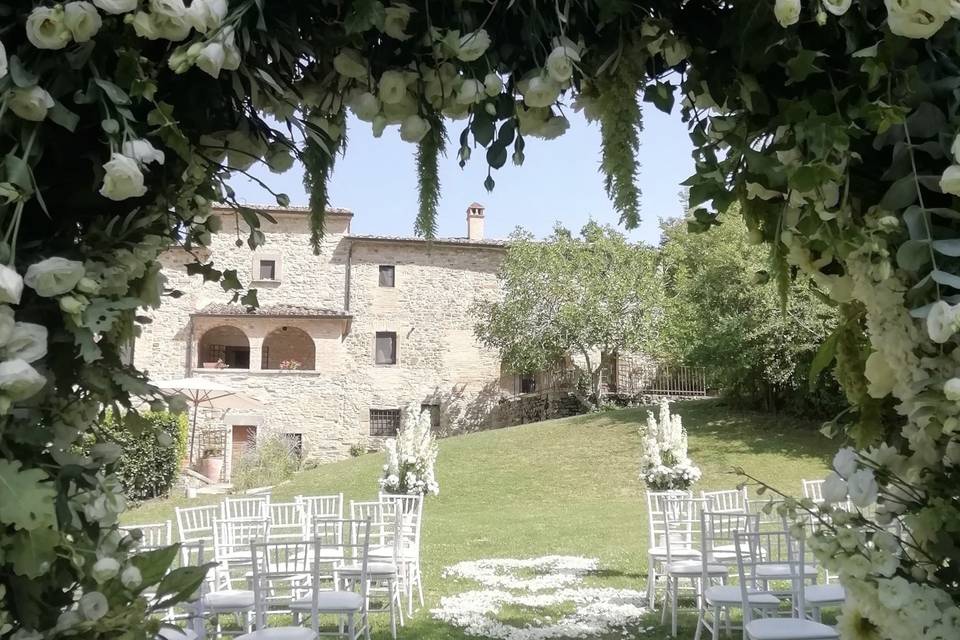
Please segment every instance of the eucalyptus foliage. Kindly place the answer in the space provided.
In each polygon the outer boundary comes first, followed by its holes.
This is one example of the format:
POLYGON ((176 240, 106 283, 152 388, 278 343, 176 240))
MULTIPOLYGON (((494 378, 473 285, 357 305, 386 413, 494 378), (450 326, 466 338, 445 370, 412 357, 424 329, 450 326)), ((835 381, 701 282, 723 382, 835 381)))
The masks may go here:
POLYGON ((630 244, 620 232, 591 222, 583 228, 578 238, 558 224, 551 236, 541 242, 521 230, 514 233, 498 275, 503 293, 502 298, 482 301, 476 306, 477 320, 474 331, 481 343, 498 350, 505 366, 518 374, 553 370, 569 356, 572 365, 582 378, 589 381, 592 401, 599 402, 603 356, 641 350, 653 343, 662 315, 661 287, 656 268, 656 253, 651 247, 630 244))

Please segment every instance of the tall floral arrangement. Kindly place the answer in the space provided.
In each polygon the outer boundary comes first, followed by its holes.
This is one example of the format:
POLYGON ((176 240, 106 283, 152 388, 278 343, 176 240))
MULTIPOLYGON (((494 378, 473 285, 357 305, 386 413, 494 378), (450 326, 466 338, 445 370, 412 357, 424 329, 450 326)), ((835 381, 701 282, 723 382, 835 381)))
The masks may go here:
POLYGON ((641 461, 641 479, 654 491, 685 490, 701 478, 701 470, 688 458, 687 435, 679 415, 671 413, 669 402, 662 398, 659 404, 659 420, 648 410, 645 428, 641 430, 643 451, 641 461))
POLYGON ((380 490, 388 493, 399 494, 439 495, 439 488, 435 474, 435 468, 438 449, 432 432, 429 412, 421 411, 419 407, 412 405, 405 410, 402 424, 396 438, 389 439, 386 444, 387 463, 383 467, 383 475, 379 481, 380 490))

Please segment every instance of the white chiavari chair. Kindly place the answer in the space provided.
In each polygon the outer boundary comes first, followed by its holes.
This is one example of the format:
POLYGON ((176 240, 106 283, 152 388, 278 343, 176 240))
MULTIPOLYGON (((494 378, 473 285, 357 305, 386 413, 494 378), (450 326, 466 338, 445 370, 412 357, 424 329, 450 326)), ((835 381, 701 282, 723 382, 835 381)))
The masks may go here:
POLYGON ((172 528, 172 522, 168 520, 161 523, 142 524, 119 527, 120 529, 138 541, 136 546, 146 548, 152 548, 169 546, 173 543, 172 528))
MULTIPOLYGON (((370 521, 369 546, 372 551, 367 568, 370 595, 382 598, 382 606, 378 607, 368 606, 369 613, 389 613, 391 635, 395 640, 397 624, 402 626, 404 622, 401 595, 406 586, 401 583, 402 578, 399 559, 400 527, 399 509, 397 503, 371 502, 359 502, 351 501, 350 506, 352 520, 370 521)), ((339 570, 340 575, 348 577, 356 573, 357 568, 348 566, 339 570)))
POLYGON ((221 510, 220 519, 224 520, 256 518, 270 518, 270 513, 269 509, 270 501, 270 494, 260 494, 262 495, 239 497, 228 497, 224 499, 221 505, 221 510))
POLYGON ((379 500, 386 503, 396 503, 400 517, 399 546, 399 558, 401 565, 402 577, 407 597, 408 615, 413 616, 414 589, 416 589, 421 607, 424 603, 421 569, 420 565, 421 537, 424 499, 422 495, 403 495, 380 493, 379 500))
POLYGON ((213 544, 214 530, 213 522, 220 517, 221 507, 217 505, 204 506, 175 509, 178 530, 179 542, 193 542, 201 540, 213 544))
POLYGON ((229 589, 233 588, 235 582, 240 579, 245 585, 246 573, 252 562, 249 552, 251 542, 266 542, 269 538, 270 525, 268 517, 238 519, 214 520, 214 559, 217 563, 218 581, 229 589), (238 571, 244 572, 237 576, 238 571))
POLYGON ((700 550, 702 533, 700 529, 700 513, 703 501, 689 496, 675 496, 665 497, 663 511, 665 527, 664 541, 666 554, 662 570, 665 581, 664 605, 661 617, 661 624, 665 624, 668 608, 670 612, 672 634, 675 638, 677 634, 677 618, 680 590, 686 588, 682 581, 689 581, 688 590, 697 597, 699 609, 701 588, 704 578, 715 579, 725 582, 728 574, 728 568, 722 564, 714 563, 704 564, 700 557, 700 550), (691 548, 697 549, 697 556, 692 558, 685 552, 691 548), (680 556, 674 555, 673 550, 675 547, 682 551, 680 556))
MULTIPOLYGON (((646 491, 648 526, 647 577, 648 601, 651 609, 655 608, 655 601, 657 584, 664 579, 660 571, 666 561, 667 551, 665 542, 666 528, 664 512, 666 501, 669 497, 692 497, 692 493, 688 491, 670 491, 656 492, 646 491)), ((700 553, 698 549, 683 546, 678 542, 672 546, 672 557, 677 558, 683 557, 690 558, 698 558, 700 553)))
POLYGON ((294 501, 303 505, 306 515, 308 524, 316 518, 337 519, 343 519, 343 493, 339 494, 310 496, 299 495, 294 498, 294 501))
MULTIPOLYGON (((790 541, 786 531, 735 532, 734 538, 737 555, 737 568, 741 594, 741 609, 743 613, 743 636, 745 640, 834 640, 840 636, 834 628, 805 618, 805 577, 802 565, 790 563, 790 541), (750 598, 761 594, 777 597, 783 593, 770 590, 768 575, 774 571, 778 572, 785 556, 787 560, 788 572, 779 574, 779 579, 790 583, 790 595, 793 600, 792 612, 797 617, 758 617, 768 613, 752 605, 750 598), (767 572, 763 567, 772 567, 767 572)), ((804 558, 803 540, 798 540, 798 558, 804 558)))
MULTIPOLYGON (((804 600, 813 620, 820 622, 822 610, 829 607, 841 607, 846 599, 846 592, 842 585, 837 582, 831 582, 831 574, 824 569, 825 581, 821 584, 815 575, 810 584, 805 584, 805 595, 804 600)), ((789 560, 792 566, 817 567, 817 562, 812 553, 805 545, 800 545, 791 535, 788 539, 788 548, 789 560)), ((822 524, 817 518, 809 514, 798 516, 798 524, 802 524, 805 535, 814 531, 822 524)), ((791 531, 784 518, 784 529, 791 531)))
MULTIPOLYGON (((702 591, 699 606, 698 622, 694 640, 699 640, 703 629, 710 632, 712 640, 718 640, 720 624, 725 621, 728 636, 732 628, 731 611, 741 607, 741 593, 739 585, 718 584, 708 570, 711 565, 735 566, 737 557, 734 535, 739 532, 757 531, 758 517, 743 513, 702 511, 700 515, 702 536, 701 553, 701 571, 702 591)), ((781 600, 771 595, 750 593, 749 598, 752 606, 773 613, 778 609, 781 600)))
POLYGON ((739 489, 712 491, 701 491, 701 497, 704 501, 705 510, 715 513, 727 512, 728 513, 748 513, 748 502, 747 489, 744 487, 739 489))
POLYGON ((802 490, 804 498, 810 499, 816 504, 823 503, 822 487, 825 480, 820 479, 810 480, 806 479, 802 479, 802 490))
POLYGON ((268 542, 292 541, 300 541, 309 539, 308 532, 308 523, 304 506, 298 502, 284 502, 280 503, 269 503, 269 515, 270 525, 268 542))

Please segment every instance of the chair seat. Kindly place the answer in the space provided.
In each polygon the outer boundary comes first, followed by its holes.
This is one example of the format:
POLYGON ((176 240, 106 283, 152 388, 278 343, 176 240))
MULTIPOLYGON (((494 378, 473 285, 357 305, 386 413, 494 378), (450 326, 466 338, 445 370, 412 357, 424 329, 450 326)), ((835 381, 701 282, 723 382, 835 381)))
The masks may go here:
MULTIPOLYGON (((701 551, 687 547, 679 547, 677 548, 671 547, 670 554, 672 557, 683 558, 695 557, 699 558, 701 555, 701 551)), ((647 553, 655 558, 666 558, 667 554, 666 548, 662 546, 650 547, 647 553)))
MULTIPOLYGON (((396 574, 398 570, 396 565, 391 562, 368 562, 367 567, 367 573, 372 576, 374 575, 379 576, 392 574, 396 574)), ((344 565, 336 568, 337 573, 351 575, 361 573, 361 565, 344 565)))
POLYGON ((746 627, 747 636, 752 640, 829 640, 840 636, 834 628, 824 624, 806 620, 786 618, 765 618, 751 621, 746 627))
MULTIPOLYGON (((363 599, 361 595, 357 593, 348 591, 321 591, 318 596, 318 610, 321 612, 356 612, 360 610, 363 603, 363 599)), ((312 609, 312 598, 305 598, 292 602, 290 609, 300 611, 312 609)))
MULTIPOLYGON (((785 563, 783 564, 760 564, 756 566, 755 572, 755 576, 759 578, 788 578, 792 573, 791 566, 785 563)), ((817 567, 810 565, 804 565, 804 576, 816 576, 818 572, 817 567)))
MULTIPOLYGON (((715 585, 707 588, 704 592, 704 597, 707 603, 713 605, 728 605, 733 604, 738 606, 742 604, 742 597, 739 585, 715 585)), ((768 606, 776 607, 780 605, 780 600, 772 594, 764 593, 749 593, 748 598, 750 603, 755 606, 768 606)))
POLYGON ((317 637, 311 628, 307 627, 291 626, 266 628, 241 635, 236 637, 236 640, 315 640, 317 637))
POLYGON ((839 584, 822 584, 806 586, 804 590, 805 601, 809 605, 820 606, 824 604, 840 604, 844 602, 846 598, 844 588, 839 584))
POLYGON ((163 640, 196 640, 197 636, 196 632, 190 629, 186 629, 164 626, 157 633, 157 638, 163 640))
POLYGON ((249 549, 217 553, 216 560, 223 562, 246 562, 251 563, 251 555, 249 549))
POLYGON ((203 599, 203 605, 206 610, 231 610, 253 608, 255 600, 254 592, 250 590, 221 590, 206 594, 203 599))
MULTIPOLYGON (((703 565, 701 561, 697 560, 683 560, 670 563, 666 568, 667 575, 697 576, 703 573, 703 565)), ((707 569, 707 573, 711 576, 724 576, 728 575, 728 567, 717 564, 708 564, 707 569)))

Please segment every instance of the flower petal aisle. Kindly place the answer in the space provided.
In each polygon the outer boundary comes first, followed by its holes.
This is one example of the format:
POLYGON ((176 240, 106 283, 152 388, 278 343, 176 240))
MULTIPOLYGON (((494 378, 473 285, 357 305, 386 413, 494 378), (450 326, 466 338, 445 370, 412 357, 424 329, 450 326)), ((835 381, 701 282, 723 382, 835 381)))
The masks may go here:
POLYGON ((444 577, 470 579, 485 587, 442 598, 439 606, 430 612, 434 618, 459 628, 469 635, 504 640, 539 640, 594 636, 635 627, 649 611, 645 606, 645 593, 629 589, 583 587, 583 579, 599 569, 598 560, 580 557, 552 555, 527 559, 485 559, 458 563, 444 570, 444 577), (504 607, 528 609, 532 615, 526 627, 510 624, 498 618, 504 607), (549 615, 545 610, 553 611, 564 604, 566 609, 573 608, 572 612, 558 617, 549 615))

